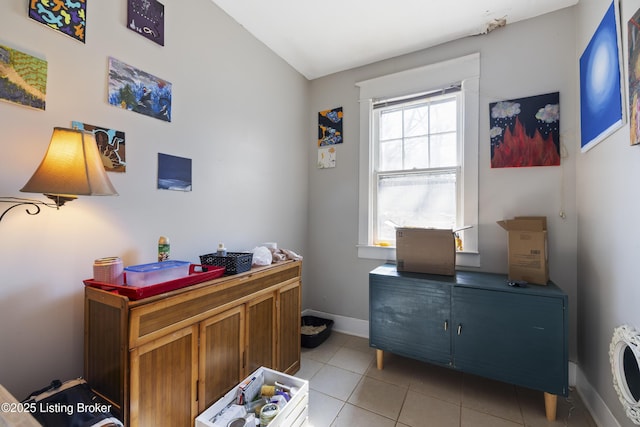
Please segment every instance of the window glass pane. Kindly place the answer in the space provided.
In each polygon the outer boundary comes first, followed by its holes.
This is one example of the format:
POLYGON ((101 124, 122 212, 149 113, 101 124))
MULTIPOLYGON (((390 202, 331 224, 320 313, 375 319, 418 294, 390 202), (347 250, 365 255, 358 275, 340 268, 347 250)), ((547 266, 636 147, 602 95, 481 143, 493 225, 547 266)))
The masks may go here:
POLYGON ((435 102, 431 106, 430 133, 446 132, 455 131, 457 126, 457 115, 456 98, 449 98, 451 99, 435 102))
POLYGON ((427 105, 421 105, 405 109, 404 122, 404 136, 408 137, 428 135, 429 131, 429 113, 427 105))
POLYGON ((456 219, 456 174, 454 170, 437 173, 413 174, 387 176, 381 175, 378 178, 377 217, 377 241, 384 241, 395 242, 395 229, 387 221, 403 226, 429 227, 440 228, 454 228, 456 219))
POLYGON ((418 138, 410 138, 405 140, 405 149, 404 170, 416 169, 417 168, 421 169, 429 167, 429 137, 420 137, 418 138))
POLYGON ((402 138, 402 110, 392 110, 390 111, 381 111, 380 115, 379 136, 380 140, 386 140, 391 139, 402 138))
POLYGON ((431 162, 430 167, 451 167, 457 165, 457 137, 455 133, 445 133, 447 134, 433 135, 431 138, 431 149, 430 154, 431 162))
POLYGON ((389 140, 391 141, 380 142, 379 147, 379 163, 378 170, 381 171, 402 170, 402 140, 389 140))

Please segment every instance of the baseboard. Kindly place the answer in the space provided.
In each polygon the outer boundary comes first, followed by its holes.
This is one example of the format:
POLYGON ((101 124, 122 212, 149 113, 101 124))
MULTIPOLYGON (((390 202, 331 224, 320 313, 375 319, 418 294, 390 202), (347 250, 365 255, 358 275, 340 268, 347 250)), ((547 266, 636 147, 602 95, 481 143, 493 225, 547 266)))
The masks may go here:
POLYGON ((600 396, 588 381, 586 377, 578 366, 576 366, 577 378, 576 390, 595 422, 600 427, 621 427, 620 423, 616 419, 600 396))
POLYGON ((301 315, 310 315, 327 319, 330 319, 334 321, 333 329, 334 331, 356 336, 365 338, 369 338, 369 321, 358 319, 332 314, 309 309, 304 309, 301 315))
MULTIPOLYGON (((621 427, 605 403, 588 381, 577 364, 571 361, 569 363, 569 385, 575 388, 596 423, 600 427, 621 427)), ((311 315, 333 320, 334 322, 333 330, 347 334, 367 338, 369 337, 369 322, 365 320, 357 319, 309 309, 305 309, 301 315, 311 315)))

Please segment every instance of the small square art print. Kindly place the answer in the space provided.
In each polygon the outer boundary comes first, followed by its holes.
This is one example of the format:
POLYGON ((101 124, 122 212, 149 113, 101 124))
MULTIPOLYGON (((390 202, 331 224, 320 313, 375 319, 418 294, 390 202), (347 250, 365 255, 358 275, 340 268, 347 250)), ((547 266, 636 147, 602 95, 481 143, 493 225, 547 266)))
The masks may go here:
POLYGON ((158 189, 161 189, 188 192, 192 191, 192 160, 188 158, 179 157, 162 153, 158 153, 158 189))
POLYGON ((492 103, 490 105, 491 168, 498 168, 541 166, 555 166, 560 165, 560 146, 559 131, 560 127, 559 98, 559 92, 492 103))
POLYGON ((30 0, 28 13, 30 18, 64 34, 85 44, 86 30, 86 0, 30 0))
POLYGON ((155 0, 128 0, 128 28, 158 44, 164 46, 164 5, 155 0))

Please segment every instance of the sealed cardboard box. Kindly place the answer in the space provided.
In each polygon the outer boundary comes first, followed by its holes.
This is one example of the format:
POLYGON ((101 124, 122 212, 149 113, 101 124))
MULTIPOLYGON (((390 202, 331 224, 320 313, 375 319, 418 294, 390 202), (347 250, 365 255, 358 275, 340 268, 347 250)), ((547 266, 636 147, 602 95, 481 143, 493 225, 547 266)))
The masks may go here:
POLYGON ((398 271, 426 273, 455 276, 455 249, 454 234, 451 229, 407 228, 396 228, 396 262, 398 271))
POLYGON ((546 285, 549 280, 547 245, 547 228, 546 217, 515 217, 514 219, 498 221, 497 223, 508 232, 508 277, 512 280, 520 280, 535 284, 546 285))

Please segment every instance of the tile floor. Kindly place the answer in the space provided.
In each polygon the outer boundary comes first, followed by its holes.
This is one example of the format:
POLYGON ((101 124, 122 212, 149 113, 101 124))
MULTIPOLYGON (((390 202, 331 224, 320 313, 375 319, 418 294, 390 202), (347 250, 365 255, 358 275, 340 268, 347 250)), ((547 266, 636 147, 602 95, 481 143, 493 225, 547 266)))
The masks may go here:
POLYGON ((384 369, 380 371, 376 367, 375 350, 370 348, 366 339, 334 332, 323 344, 313 349, 302 348, 301 368, 294 376, 310 380, 309 423, 311 427, 513 427, 521 426, 532 427, 597 427, 575 391, 571 390, 569 398, 558 397, 557 422, 548 422, 545 416, 543 393, 502 383, 385 353, 384 369))

